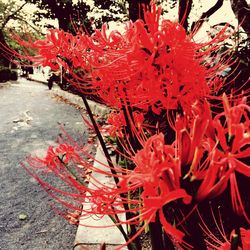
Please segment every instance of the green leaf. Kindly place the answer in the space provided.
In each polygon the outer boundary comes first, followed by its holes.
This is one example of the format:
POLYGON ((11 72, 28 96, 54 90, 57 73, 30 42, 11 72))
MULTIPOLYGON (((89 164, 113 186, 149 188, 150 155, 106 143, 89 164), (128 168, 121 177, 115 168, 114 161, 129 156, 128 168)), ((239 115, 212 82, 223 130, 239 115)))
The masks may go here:
POLYGON ((123 160, 121 161, 119 161, 118 164, 119 166, 126 167, 127 166, 127 162, 123 160))

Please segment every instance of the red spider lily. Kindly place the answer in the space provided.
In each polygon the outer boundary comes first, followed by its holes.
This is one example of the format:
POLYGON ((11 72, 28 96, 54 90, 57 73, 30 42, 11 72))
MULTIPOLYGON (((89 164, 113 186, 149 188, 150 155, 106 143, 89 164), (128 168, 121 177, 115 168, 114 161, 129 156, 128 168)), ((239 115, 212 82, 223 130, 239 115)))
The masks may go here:
MULTIPOLYGON (((250 152, 249 116, 250 110, 244 99, 230 103, 226 95, 222 97, 223 112, 213 115, 208 100, 222 86, 223 82, 215 76, 217 71, 223 68, 224 55, 213 64, 215 57, 209 55, 218 48, 220 42, 229 36, 226 32, 226 27, 209 42, 201 44, 195 43, 192 34, 187 34, 180 24, 166 20, 160 21, 161 9, 152 4, 150 10, 145 10, 145 21, 127 22, 124 35, 115 30, 108 35, 106 24, 91 36, 80 32, 76 36, 57 29, 51 30, 44 40, 26 42, 16 38, 20 44, 37 50, 37 56, 19 55, 23 59, 30 59, 36 63, 56 70, 61 66, 73 76, 71 83, 76 85, 84 94, 92 90, 108 105, 120 111, 112 112, 108 119, 110 135, 122 138, 120 141, 125 152, 123 156, 130 159, 135 169, 131 170, 98 162, 102 166, 91 165, 85 158, 88 154, 76 145, 62 144, 55 148, 49 147, 47 154, 43 159, 35 157, 28 159, 29 167, 23 164, 25 169, 40 183, 51 196, 70 209, 78 209, 75 202, 83 204, 82 217, 96 216, 100 218, 106 215, 111 216, 117 226, 122 224, 143 225, 127 244, 140 234, 148 224, 159 219, 161 226, 179 248, 186 244, 183 239, 185 234, 180 230, 180 222, 176 228, 166 216, 166 207, 171 203, 188 205, 217 197, 230 185, 233 210, 239 215, 243 215, 249 222, 237 183, 236 171, 250 178, 249 166, 244 162, 250 152), (176 138, 172 145, 167 145, 163 134, 158 132, 154 135, 144 129, 143 114, 150 110, 160 115, 163 110, 180 110, 173 125, 176 138), (43 179, 44 174, 53 174, 65 183, 65 189, 54 187, 43 179), (198 183, 194 192, 184 188, 183 179, 198 183), (117 183, 100 181, 94 174, 117 178, 117 183), (117 215, 128 212, 131 216, 127 221, 121 221, 117 215), (127 134, 128 129, 130 133, 127 140, 122 140, 127 134), (89 172, 93 173, 89 179, 89 172), (85 183, 86 178, 90 184, 85 183)), ((211 236, 212 240, 223 249, 230 248, 230 243, 226 238, 222 243, 211 236)), ((247 236, 250 232, 241 228, 242 244, 248 247, 247 236)))
POLYGON ((241 228, 240 231, 241 236, 242 240, 242 249, 250 249, 250 230, 247 230, 243 228, 241 228))
POLYGON ((176 142, 182 175, 184 179, 189 177, 191 181, 200 180, 201 184, 197 190, 196 199, 199 201, 216 197, 225 191, 226 187, 230 182, 231 191, 231 195, 233 210, 239 215, 243 215, 248 222, 250 221, 245 211, 238 187, 235 173, 238 172, 248 177, 250 176, 250 172, 249 167, 244 159, 248 158, 250 153, 249 149, 250 141, 249 131, 250 123, 250 108, 246 103, 246 98, 234 103, 234 105, 230 106, 228 99, 224 94, 222 100, 223 102, 224 112, 219 113, 213 119, 208 103, 205 102, 204 105, 193 106, 193 115, 189 118, 181 117, 177 117, 176 124, 176 142), (182 171, 188 166, 188 170, 182 171))
MULTIPOLYGON (((80 32, 75 36, 57 29, 51 30, 45 39, 33 42, 29 41, 29 46, 35 48, 38 54, 34 57, 26 56, 30 59, 45 66, 49 66, 56 70, 61 65, 72 74, 76 82, 71 84, 76 84, 84 93, 90 89, 95 90, 105 103, 113 107, 120 108, 123 103, 128 103, 132 106, 140 108, 147 111, 150 105, 155 113, 162 109, 177 109, 180 105, 184 111, 189 112, 191 105, 218 90, 222 82, 216 78, 214 72, 224 65, 219 61, 215 66, 205 62, 209 55, 218 48, 219 43, 229 36, 224 28, 215 38, 205 44, 194 43, 192 34, 187 35, 184 29, 180 24, 167 20, 159 21, 161 9, 152 4, 150 11, 145 9, 145 24, 142 20, 127 23, 125 34, 114 31, 107 35, 106 24, 102 27, 101 31, 97 30, 92 36, 80 32)), ((25 45, 19 38, 20 45, 25 45)))
POLYGON ((236 180, 235 172, 238 172, 248 177, 250 176, 249 166, 244 161, 249 155, 250 136, 249 135, 250 119, 249 115, 250 107, 244 103, 247 101, 243 98, 241 102, 231 107, 230 107, 226 94, 223 97, 224 112, 221 113, 215 116, 213 120, 213 126, 215 130, 216 140, 207 140, 207 144, 209 148, 209 156, 208 154, 209 163, 206 169, 206 174, 204 175, 202 183, 197 193, 197 199, 200 200, 207 198, 212 198, 222 193, 226 188, 228 182, 230 182, 232 203, 234 211, 240 215, 244 215, 247 221, 249 221, 248 217, 245 212, 244 206, 241 199, 236 180))
POLYGON ((141 207, 141 219, 148 221, 154 221, 156 213, 159 211, 159 215, 160 221, 166 233, 170 235, 179 243, 184 243, 182 240, 184 233, 172 226, 167 220, 164 215, 163 208, 166 204, 181 198, 185 204, 191 202, 191 197, 187 194, 185 190, 180 187, 180 171, 178 167, 178 159, 175 158, 175 151, 172 146, 164 144, 164 135, 162 134, 151 136, 146 142, 143 143, 143 149, 134 155, 133 161, 136 165, 133 171, 126 174, 119 184, 122 189, 130 188, 130 191, 136 191, 138 188, 143 190, 140 195, 141 207))
MULTIPOLYGON (((110 172, 109 167, 103 164, 103 169, 99 169, 92 165, 83 157, 86 156, 91 157, 86 152, 75 145, 73 146, 66 144, 62 144, 55 148, 49 147, 47 155, 43 158, 34 157, 30 157, 27 161, 30 167, 24 164, 23 165, 26 170, 44 187, 46 191, 59 201, 69 208, 77 208, 70 203, 64 202, 60 197, 60 195, 70 197, 84 204, 91 204, 91 208, 86 212, 87 216, 94 214, 114 214, 114 208, 111 206, 121 206, 123 203, 119 197, 119 193, 115 184, 103 184, 93 177, 89 179, 92 184, 92 189, 88 188, 84 180, 90 172, 97 172, 102 175, 109 176, 113 176, 110 172), (66 184, 66 188, 70 187, 69 190, 73 188, 73 192, 66 191, 53 187, 44 181, 43 180, 43 172, 39 171, 41 169, 49 170, 50 174, 53 174, 58 177, 66 184)), ((116 169, 121 173, 122 171, 120 167, 116 169)), ((119 178, 122 174, 118 174, 119 178)))
MULTIPOLYGON (((123 113, 119 112, 111 112, 108 117, 107 122, 109 125, 108 131, 110 135, 110 136, 115 137, 117 136, 123 138, 124 136, 124 129, 126 125, 126 120, 123 113)), ((144 115, 143 114, 136 111, 132 113, 133 119, 133 126, 138 129, 141 129, 144 119, 144 115)))
POLYGON ((58 164, 63 163, 67 164, 71 161, 79 162, 80 160, 80 159, 79 155, 75 154, 75 150, 71 145, 67 144, 60 144, 56 149, 51 146, 48 147, 47 153, 43 161, 44 165, 46 165, 52 167, 52 168, 58 166, 58 164))
POLYGON ((94 68, 90 74, 92 74, 93 85, 99 87, 101 96, 106 102, 112 106, 120 106, 120 99, 129 100, 130 105, 139 107, 147 111, 149 106, 153 106, 153 110, 155 110, 155 103, 160 101, 160 109, 176 109, 179 105, 187 111, 194 101, 209 95, 210 91, 209 86, 216 85, 207 82, 207 77, 214 70, 211 66, 209 70, 203 65, 205 54, 200 54, 198 50, 201 46, 194 43, 191 36, 187 36, 183 28, 179 24, 164 20, 160 26, 159 21, 159 10, 153 4, 151 12, 146 12, 145 15, 147 30, 143 21, 138 21, 128 26, 127 31, 123 37, 126 46, 114 51, 110 48, 110 55, 107 51, 104 55, 104 60, 101 67, 94 68), (115 94, 109 101, 106 96, 110 97, 109 93, 115 94))
POLYGON ((223 226, 223 222, 220 214, 219 212, 219 217, 220 218, 216 219, 213 211, 211 208, 212 215, 216 228, 217 234, 216 232, 216 236, 206 224, 202 218, 198 210, 198 213, 201 220, 200 226, 206 236, 206 240, 207 248, 209 250, 231 250, 235 239, 240 237, 241 245, 240 247, 238 243, 237 249, 239 250, 250 249, 250 230, 240 227, 238 234, 234 229, 231 233, 228 240, 223 226))
POLYGON ((88 154, 77 147, 63 144, 55 148, 50 147, 46 156, 42 159, 35 157, 31 158, 27 161, 30 167, 24 165, 24 167, 45 189, 52 197, 67 207, 76 210, 78 209, 74 202, 64 201, 70 198, 83 204, 82 214, 81 217, 98 216, 101 218, 106 214, 115 218, 115 215, 127 212, 134 214, 129 221, 117 221, 116 225, 123 224, 140 224, 144 221, 144 226, 133 238, 139 235, 147 224, 154 221, 157 212, 159 212, 159 217, 165 232, 173 238, 177 244, 186 244, 183 241, 184 233, 172 225, 165 217, 163 207, 167 204, 182 198, 184 203, 190 203, 191 197, 180 187, 179 180, 178 160, 174 156, 174 149, 170 146, 164 144, 164 138, 163 133, 152 137, 145 141, 142 149, 135 155, 133 159, 136 166, 134 171, 124 170, 119 167, 115 167, 120 182, 116 185, 115 183, 103 183, 96 179, 94 173, 101 175, 112 177, 109 167, 103 164, 101 168, 97 168, 84 160, 83 155, 88 154), (42 176, 39 177, 39 169, 49 169, 50 175, 52 173, 63 181, 66 185, 66 189, 71 188, 72 192, 54 187, 44 181, 42 176), (93 172, 90 181, 91 185, 87 185, 83 182, 86 176, 86 172, 93 172), (136 195, 137 190, 142 190, 141 196, 136 195), (130 193, 129 197, 124 196, 125 193, 130 193), (129 204, 128 208, 124 208, 124 204, 129 204))
POLYGON ((210 140, 214 141, 215 137, 215 131, 212 125, 212 117, 210 107, 207 101, 204 101, 204 104, 196 103, 192 108, 192 112, 191 116, 177 116, 176 123, 175 121, 176 140, 180 164, 180 168, 183 169, 185 166, 190 165, 189 169, 187 173, 182 173, 182 177, 185 178, 189 177, 192 181, 196 179, 203 179, 206 173, 208 165, 208 161, 201 162, 203 157, 206 152, 210 152, 214 149, 209 144, 210 140))
POLYGON ((115 137, 117 136, 122 138, 124 135, 122 131, 122 130, 126 124, 126 122, 123 114, 121 113, 117 113, 114 112, 110 113, 108 117, 107 122, 110 126, 108 130, 110 136, 115 137))

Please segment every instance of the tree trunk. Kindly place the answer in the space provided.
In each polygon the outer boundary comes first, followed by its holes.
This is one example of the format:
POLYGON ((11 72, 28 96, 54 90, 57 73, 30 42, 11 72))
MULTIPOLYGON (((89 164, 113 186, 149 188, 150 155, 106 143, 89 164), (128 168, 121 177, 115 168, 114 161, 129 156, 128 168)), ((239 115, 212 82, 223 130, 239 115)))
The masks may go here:
POLYGON ((73 11, 72 4, 73 4, 72 1, 68 1, 65 6, 59 6, 56 13, 55 14, 58 19, 59 24, 59 28, 67 32, 70 30, 71 22, 72 22, 71 17, 71 15, 73 11))
POLYGON ((141 19, 144 20, 143 8, 142 4, 143 5, 149 6, 150 4, 150 0, 128 0, 129 6, 129 19, 133 21, 134 23, 137 19, 141 19))
POLYGON ((1 47, 7 46, 3 32, 2 28, 1 30, 0 28, 0 65, 2 65, 6 67, 8 67, 9 63, 9 60, 5 57, 5 53, 2 49, 1 51, 1 47))

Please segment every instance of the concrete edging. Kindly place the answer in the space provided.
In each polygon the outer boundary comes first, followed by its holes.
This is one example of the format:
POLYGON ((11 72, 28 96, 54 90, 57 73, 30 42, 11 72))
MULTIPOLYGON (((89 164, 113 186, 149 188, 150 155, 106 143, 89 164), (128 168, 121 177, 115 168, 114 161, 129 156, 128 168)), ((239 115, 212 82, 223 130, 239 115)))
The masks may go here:
MULTIPOLYGON (((81 245, 87 247, 91 250, 96 250, 100 249, 100 245, 105 242, 107 249, 111 250, 125 243, 124 238, 119 230, 115 226, 109 227, 104 227, 108 225, 113 225, 112 220, 107 216, 105 216, 101 219, 94 218, 93 216, 86 219, 80 218, 78 229, 76 234, 74 250, 82 250, 81 245), (81 222, 86 225, 90 225, 99 227, 101 228, 93 228, 81 226, 81 222), (79 247, 76 245, 80 243, 79 247)), ((100 146, 98 146, 97 151, 95 156, 94 167, 102 170, 107 171, 107 168, 102 164, 108 164, 102 151, 100 146)), ((113 184, 114 182, 113 177, 108 177, 98 173, 93 173, 93 177, 99 181, 105 184, 113 184)), ((125 222, 125 214, 121 214, 120 219, 125 222)), ((94 189, 94 185, 90 181, 89 187, 94 189)), ((127 247, 123 247, 122 249, 127 249, 127 247)), ((124 230, 126 231, 125 225, 124 230)))

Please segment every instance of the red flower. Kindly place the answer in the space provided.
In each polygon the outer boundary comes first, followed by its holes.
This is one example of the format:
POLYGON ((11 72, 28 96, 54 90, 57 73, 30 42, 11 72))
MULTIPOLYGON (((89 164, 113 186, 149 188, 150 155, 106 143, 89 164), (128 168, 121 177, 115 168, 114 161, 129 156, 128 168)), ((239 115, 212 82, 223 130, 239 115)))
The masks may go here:
POLYGON ((51 30, 44 40, 30 42, 29 46, 35 48, 38 54, 30 59, 45 66, 49 66, 57 70, 60 64, 74 76, 76 82, 70 81, 82 91, 87 92, 92 89, 104 100, 106 104, 119 109, 123 102, 147 111, 150 106, 157 114, 163 109, 176 109, 180 106, 186 112, 190 112, 190 106, 196 102, 209 96, 221 86, 222 82, 216 78, 214 72, 224 65, 219 61, 214 67, 206 60, 211 52, 218 48, 218 43, 229 36, 225 34, 226 28, 219 33, 211 42, 200 44, 195 43, 191 34, 187 35, 184 29, 180 24, 167 20, 159 21, 161 9, 152 4, 151 11, 145 11, 145 24, 142 20, 127 23, 125 34, 114 31, 107 35, 106 25, 103 26, 101 31, 97 30, 92 36, 79 32, 76 36, 60 30, 51 30))
POLYGON ((240 232, 242 241, 242 249, 250 249, 250 230, 247 230, 243 228, 240 228, 240 232))
MULTIPOLYGON (((114 111, 110 113, 108 117, 107 122, 109 125, 108 131, 110 135, 110 136, 115 137, 117 136, 123 138, 125 133, 124 129, 126 125, 126 120, 123 113, 114 111)), ((134 128, 139 129, 139 131, 142 127, 144 119, 144 115, 141 113, 137 111, 136 111, 132 113, 133 118, 133 122, 131 117, 127 118, 133 123, 134 128)))
MULTIPOLYGON (((52 197, 66 206, 72 209, 79 209, 73 204, 77 201, 83 204, 82 218, 94 215, 101 217, 105 215, 114 216, 121 213, 130 212, 134 216, 128 221, 117 221, 117 224, 139 224, 144 222, 144 227, 149 223, 154 221, 156 213, 159 212, 159 217, 163 227, 167 234, 171 235, 180 244, 184 243, 182 239, 185 234, 176 228, 167 221, 163 212, 163 207, 169 203, 181 199, 186 203, 190 202, 190 197, 185 190, 181 189, 179 182, 180 174, 178 168, 178 159, 175 158, 175 151, 172 146, 164 144, 164 138, 163 133, 152 137, 145 141, 143 147, 133 158, 136 168, 132 171, 124 170, 119 167, 115 167, 118 177, 120 181, 118 185, 114 183, 104 183, 95 178, 95 174, 112 177, 109 167, 103 164, 103 167, 98 168, 85 161, 82 155, 86 154, 84 151, 66 144, 59 145, 56 149, 50 147, 47 154, 44 159, 33 157, 28 160, 30 167, 24 166, 27 170, 45 189, 52 197), (63 180, 66 185, 66 190, 60 189, 52 186, 43 179, 43 175, 37 170, 41 168, 46 168, 50 170, 50 174, 53 174, 63 180), (88 186, 83 183, 86 173, 92 171, 93 175, 89 179, 90 183, 88 186), (139 189, 143 190, 140 196, 135 195, 139 189), (129 210, 123 207, 124 204, 129 204, 129 210), (130 194, 128 197, 123 196, 124 192, 130 194)), ((142 228, 135 237, 143 230, 142 228)))
POLYGON ((163 134, 151 136, 144 144, 143 148, 134 156, 133 161, 136 165, 133 171, 127 173, 120 182, 121 189, 125 190, 129 188, 130 192, 135 191, 140 187, 142 191, 139 198, 140 206, 141 219, 150 222, 154 221, 156 213, 159 211, 160 220, 166 233, 170 235, 179 243, 183 243, 182 239, 184 235, 184 233, 177 229, 166 220, 163 210, 163 208, 166 204, 182 198, 184 203, 188 203, 191 201, 191 197, 187 194, 185 190, 180 187, 180 173, 178 161, 175 156, 175 151, 172 146, 164 144, 164 138, 163 134))
POLYGON ((210 140, 214 141, 215 137, 215 131, 212 125, 212 117, 210 107, 207 101, 202 104, 197 102, 192 108, 192 114, 189 116, 177 116, 175 124, 176 138, 176 142, 181 169, 185 168, 185 166, 190 166, 188 173, 182 173, 184 179, 185 178, 189 177, 192 181, 198 179, 203 179, 206 174, 208 166, 208 161, 201 161, 205 153, 209 153, 214 149, 210 144, 210 140))
POLYGON ((250 122, 249 118, 250 108, 246 103, 245 98, 230 105, 227 97, 224 94, 222 98, 224 108, 224 112, 219 113, 213 119, 210 108, 207 102, 193 106, 192 116, 177 117, 175 128, 176 128, 176 142, 180 164, 182 172, 182 178, 190 178, 190 181, 200 180, 201 184, 197 191, 196 198, 198 202, 205 199, 211 199, 223 193, 230 182, 231 191, 232 205, 235 212, 240 215, 244 215, 247 221, 250 221, 245 211, 238 187, 235 172, 238 172, 248 177, 250 176, 250 171, 249 167, 244 159, 248 158, 250 154, 250 137, 249 132, 250 122), (186 173, 182 171, 189 165, 189 169, 186 173))
POLYGON ((110 113, 108 117, 107 122, 110 126, 108 130, 110 136, 115 137, 117 136, 123 138, 124 135, 122 131, 123 131, 124 127, 126 124, 126 122, 123 114, 121 113, 114 112, 110 113))
MULTIPOLYGON (((237 184, 236 171, 250 178, 249 166, 244 162, 250 152, 249 116, 250 108, 246 104, 245 99, 231 104, 226 96, 222 97, 224 111, 216 115, 212 114, 208 101, 212 94, 220 88, 223 82, 217 78, 215 72, 223 67, 223 58, 216 61, 216 66, 210 62, 216 60, 209 55, 218 48, 220 42, 229 36, 225 34, 226 27, 208 43, 199 44, 194 42, 193 34, 187 34, 180 24, 166 20, 160 21, 161 9, 152 4, 151 11, 145 11, 145 21, 127 22, 125 34, 114 31, 107 35, 106 24, 91 36, 81 32, 74 36, 58 29, 51 30, 45 39, 33 42, 29 39, 28 46, 37 50, 37 56, 20 55, 21 58, 30 59, 39 64, 56 70, 61 66, 74 77, 71 83, 76 85, 83 93, 94 91, 107 105, 132 115, 125 118, 123 113, 112 112, 107 120, 110 125, 109 130, 111 136, 125 137, 126 126, 131 128, 131 141, 127 140, 124 148, 134 166, 133 171, 116 166, 110 172, 110 166, 102 163, 97 168, 84 159, 89 155, 76 145, 62 144, 55 148, 50 147, 44 159, 33 157, 28 160, 30 167, 24 166, 30 174, 36 178, 50 195, 67 207, 76 209, 75 202, 83 203, 83 218, 94 215, 101 216, 110 215, 118 224, 136 224, 145 223, 134 237, 140 233, 148 223, 154 222, 157 214, 164 230, 180 246, 184 244, 183 239, 184 233, 169 222, 164 210, 168 204, 180 199, 186 204, 190 204, 191 200, 199 202, 205 199, 211 199, 221 194, 230 183, 233 209, 237 214, 242 215, 249 221, 237 184), (165 110, 182 110, 178 114, 174 125, 177 138, 172 145, 166 145, 163 133, 152 135, 143 127, 144 115, 149 109, 158 114, 165 110), (42 169, 60 178, 66 185, 68 189, 59 189, 45 182, 42 169), (199 185, 193 198, 181 185, 181 179, 198 180, 199 185), (94 174, 118 178, 119 184, 102 182, 94 174), (128 221, 121 221, 115 216, 127 212, 133 215, 128 221), (132 139, 143 147, 136 154, 133 150, 132 139), (89 180, 90 186, 85 184, 85 179, 89 180), (65 202, 65 196, 72 200, 65 202), (93 172, 91 178, 86 174, 93 172), (131 110, 141 110, 132 113, 131 110)), ((245 239, 250 232, 241 229, 243 242, 247 247, 250 243, 245 239)), ((229 241, 217 242, 224 249, 230 246, 229 241)), ((17 39, 24 46, 28 43, 17 39)))
POLYGON ((216 227, 216 234, 214 234, 211 230, 206 224, 198 211, 201 221, 200 226, 203 231, 205 235, 205 241, 207 245, 207 249, 210 250, 231 250, 233 242, 236 238, 241 239, 242 247, 238 245, 236 249, 241 250, 250 249, 250 230, 247 230, 241 227, 239 231, 240 235, 236 234, 235 230, 232 231, 230 235, 229 239, 228 239, 224 229, 223 222, 221 217, 220 215, 218 219, 216 219, 213 211, 212 209, 212 214, 216 227))
POLYGON ((250 151, 249 144, 250 146, 250 136, 249 132, 250 122, 249 118, 250 107, 245 104, 245 99, 243 98, 241 102, 234 104, 234 106, 230 107, 228 99, 225 94, 223 96, 224 112, 221 113, 215 116, 213 120, 213 124, 216 136, 216 141, 211 140, 207 141, 209 146, 209 156, 208 154, 209 163, 201 185, 197 193, 197 199, 200 200, 207 198, 212 198, 222 193, 225 189, 229 181, 230 183, 233 209, 237 214, 245 216, 246 220, 250 221, 246 215, 243 202, 242 202, 236 179, 235 172, 238 172, 248 177, 250 176, 250 170, 248 165, 242 159, 249 157, 250 151))

